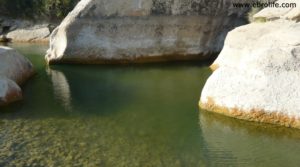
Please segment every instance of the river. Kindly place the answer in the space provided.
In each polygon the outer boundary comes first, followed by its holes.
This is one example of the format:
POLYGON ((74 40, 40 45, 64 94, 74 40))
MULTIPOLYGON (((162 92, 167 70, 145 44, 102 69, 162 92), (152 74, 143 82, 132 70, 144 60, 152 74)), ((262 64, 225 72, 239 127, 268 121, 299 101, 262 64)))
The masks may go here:
POLYGON ((45 64, 44 57, 47 46, 32 44, 15 44, 10 46, 17 49, 32 61, 37 72, 35 76, 23 86, 24 94, 24 100, 7 107, 0 109, 0 166, 101 166, 115 167, 119 166, 134 167, 174 167, 186 166, 190 167, 203 166, 262 166, 300 166, 300 131, 283 127, 237 120, 199 110, 198 103, 202 87, 211 73, 208 67, 208 63, 172 63, 133 65, 57 65, 49 67, 45 64))

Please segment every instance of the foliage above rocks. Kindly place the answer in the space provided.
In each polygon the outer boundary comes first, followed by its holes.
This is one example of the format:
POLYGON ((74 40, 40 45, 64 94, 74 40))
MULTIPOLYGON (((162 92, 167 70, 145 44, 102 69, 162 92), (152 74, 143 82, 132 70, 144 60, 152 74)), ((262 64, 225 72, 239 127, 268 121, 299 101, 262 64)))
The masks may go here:
POLYGON ((0 14, 1 16, 5 16, 21 18, 32 18, 37 19, 41 18, 54 19, 60 19, 66 16, 73 8, 79 0, 0 0, 0 14))

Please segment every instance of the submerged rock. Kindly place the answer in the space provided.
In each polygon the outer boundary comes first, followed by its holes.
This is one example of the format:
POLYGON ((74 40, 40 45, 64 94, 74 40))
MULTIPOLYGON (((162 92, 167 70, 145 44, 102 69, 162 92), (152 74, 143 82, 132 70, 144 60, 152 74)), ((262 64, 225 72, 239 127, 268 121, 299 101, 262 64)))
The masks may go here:
MULTIPOLYGON (((300 80, 300 24, 287 18, 283 17, 284 13, 278 13, 275 20, 263 23, 254 23, 237 28, 229 33, 226 39, 224 48, 217 59, 212 66, 215 71, 208 80, 202 92, 200 103, 202 108, 236 118, 253 121, 276 124, 291 127, 300 128, 300 94, 299 90, 300 80)), ((272 10, 267 8, 260 12, 264 13, 267 10, 272 10)), ((263 16, 259 12, 257 16, 263 16)), ((299 1, 296 6, 300 6, 299 1)))
POLYGON ((231 5, 234 0, 215 0, 211 1, 195 0, 183 0, 179 1, 161 0, 116 0, 112 1, 104 0, 81 0, 75 8, 53 32, 50 38, 50 47, 46 59, 50 64, 55 63, 86 63, 90 64, 103 63, 149 62, 158 61, 180 60, 193 59, 202 59, 220 51, 223 45, 224 39, 228 31, 235 27, 244 23, 244 14, 248 9, 235 8, 231 5))
POLYGON ((16 51, 10 48, 6 47, 0 46, 0 105, 5 105, 19 100, 22 99, 22 91, 19 85, 23 84, 30 77, 34 74, 34 71, 32 65, 26 58, 21 55, 16 51))

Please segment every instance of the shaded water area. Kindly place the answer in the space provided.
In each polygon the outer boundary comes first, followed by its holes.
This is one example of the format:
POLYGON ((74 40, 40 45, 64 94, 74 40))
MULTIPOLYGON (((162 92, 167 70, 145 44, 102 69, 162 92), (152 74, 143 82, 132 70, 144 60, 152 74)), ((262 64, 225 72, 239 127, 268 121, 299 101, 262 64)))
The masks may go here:
POLYGON ((211 73, 208 67, 208 63, 171 63, 143 65, 86 66, 72 65, 46 66, 43 57, 48 46, 19 44, 12 46, 28 57, 33 62, 37 73, 24 87, 24 100, 11 106, 0 109, 0 166, 83 166, 87 167, 100 166, 148 167, 213 166, 300 166, 300 131, 286 128, 237 120, 199 110, 197 105, 201 90, 206 80, 211 73))

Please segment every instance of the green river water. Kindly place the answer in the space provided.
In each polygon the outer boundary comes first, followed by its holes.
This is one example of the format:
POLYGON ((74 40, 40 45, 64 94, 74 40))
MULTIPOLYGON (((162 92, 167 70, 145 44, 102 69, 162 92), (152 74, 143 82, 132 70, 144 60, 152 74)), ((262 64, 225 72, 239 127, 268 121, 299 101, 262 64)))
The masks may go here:
POLYGON ((33 63, 37 73, 23 88, 24 92, 24 101, 0 109, 0 166, 46 166, 121 167, 184 167, 247 166, 252 167, 300 166, 300 131, 276 126, 241 121, 215 114, 199 111, 198 102, 203 85, 211 73, 208 67, 208 63, 172 63, 140 65, 89 66, 71 65, 60 65, 48 67, 45 65, 44 56, 47 46, 40 45, 16 44, 12 46, 28 57, 33 63))

